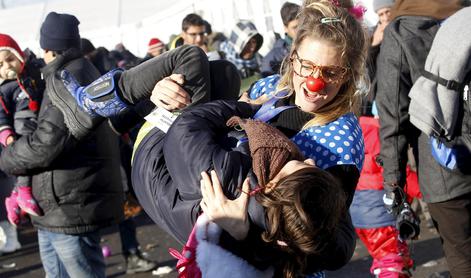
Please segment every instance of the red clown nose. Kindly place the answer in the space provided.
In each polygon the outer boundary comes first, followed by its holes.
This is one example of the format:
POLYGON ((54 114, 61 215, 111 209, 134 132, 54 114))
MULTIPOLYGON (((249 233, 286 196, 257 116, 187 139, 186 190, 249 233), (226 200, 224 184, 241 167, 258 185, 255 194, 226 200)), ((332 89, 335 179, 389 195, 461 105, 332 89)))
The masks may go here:
POLYGON ((308 76, 306 79, 306 85, 309 91, 313 92, 317 92, 321 90, 325 87, 325 82, 320 78, 315 78, 312 76, 308 76))

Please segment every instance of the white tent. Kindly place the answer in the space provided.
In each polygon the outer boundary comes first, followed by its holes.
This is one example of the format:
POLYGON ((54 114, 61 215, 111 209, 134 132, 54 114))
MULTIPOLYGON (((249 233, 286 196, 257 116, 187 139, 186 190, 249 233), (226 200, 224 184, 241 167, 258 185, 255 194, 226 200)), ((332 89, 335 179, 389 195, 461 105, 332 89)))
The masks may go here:
MULTIPOLYGON (((193 12, 197 13, 212 24, 213 31, 220 31, 228 34, 239 19, 248 19, 254 22, 261 34, 268 40, 273 32, 283 33, 283 27, 279 13, 280 7, 286 0, 173 0, 169 1, 159 0, 62 0, 29 0, 34 3, 4 9, 0 9, 0 32, 12 35, 19 43, 22 48, 30 47, 34 52, 39 52, 39 28, 46 15, 51 11, 73 14, 81 21, 80 28, 81 36, 90 39, 95 46, 103 46, 112 50, 116 44, 121 42, 131 51, 139 56, 144 56, 149 38, 156 37, 167 43, 171 34, 178 34, 181 30, 181 21, 186 14, 193 12)), ((289 0, 299 4, 301 0, 289 0)), ((261 49, 262 53, 267 50, 261 49)))

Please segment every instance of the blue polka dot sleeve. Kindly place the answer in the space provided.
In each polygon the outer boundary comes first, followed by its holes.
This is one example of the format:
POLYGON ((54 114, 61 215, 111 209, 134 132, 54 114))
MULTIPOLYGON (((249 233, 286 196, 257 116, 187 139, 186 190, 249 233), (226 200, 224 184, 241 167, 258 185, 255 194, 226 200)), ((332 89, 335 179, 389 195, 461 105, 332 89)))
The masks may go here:
POLYGON ((253 85, 249 93, 249 98, 252 99, 256 99, 263 95, 268 95, 273 94, 276 89, 277 86, 280 79, 280 75, 276 74, 259 80, 253 85))

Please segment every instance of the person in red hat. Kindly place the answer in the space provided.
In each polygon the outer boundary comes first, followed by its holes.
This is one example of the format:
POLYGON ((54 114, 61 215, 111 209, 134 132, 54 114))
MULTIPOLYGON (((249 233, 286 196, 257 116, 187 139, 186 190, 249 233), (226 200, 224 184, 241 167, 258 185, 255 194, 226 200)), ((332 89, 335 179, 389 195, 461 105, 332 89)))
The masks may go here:
POLYGON ((167 50, 165 45, 160 39, 156 38, 152 38, 149 40, 147 53, 146 55, 143 59, 142 62, 143 62, 150 59, 154 57, 156 57, 163 53, 167 50))
MULTIPOLYGON (((13 38, 5 34, 0 34, 0 77, 3 81, 0 87, 0 143, 4 146, 11 144, 17 137, 32 133, 36 127, 37 115, 44 85, 39 76, 39 68, 34 69, 31 62, 34 58, 26 60, 26 56, 13 38), (29 75, 32 71, 36 71, 37 74, 29 75)), ((42 214, 40 209, 37 203, 32 196, 31 177, 27 176, 18 176, 15 187, 10 196, 5 199, 8 220, 15 226, 20 223, 20 216, 22 212, 37 216, 42 214)))
POLYGON ((154 57, 158 56, 164 52, 166 51, 165 46, 163 42, 160 39, 156 38, 151 38, 148 44, 148 54, 154 57))

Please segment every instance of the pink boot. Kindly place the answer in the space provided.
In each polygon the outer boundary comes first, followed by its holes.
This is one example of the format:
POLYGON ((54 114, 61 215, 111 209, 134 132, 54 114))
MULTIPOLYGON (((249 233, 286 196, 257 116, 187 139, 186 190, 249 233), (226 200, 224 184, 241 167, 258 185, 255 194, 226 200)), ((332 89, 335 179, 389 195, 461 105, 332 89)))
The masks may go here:
POLYGON ((32 188, 29 186, 19 186, 17 187, 18 191, 18 196, 17 201, 20 208, 27 213, 34 216, 38 216, 42 215, 41 209, 39 207, 37 203, 34 199, 32 195, 32 188))
POLYGON ((20 208, 17 202, 17 199, 18 195, 17 191, 13 190, 10 196, 6 198, 5 199, 5 205, 7 213, 7 217, 10 223, 16 227, 20 222, 20 208))
POLYGON ((374 259, 373 264, 370 270, 377 278, 407 278, 411 277, 409 270, 413 262, 408 258, 404 258, 400 255, 391 253, 387 255, 380 259, 374 259))

